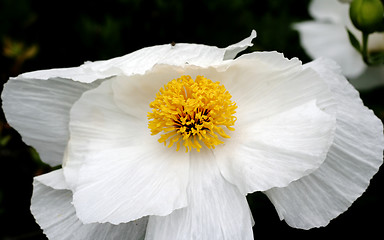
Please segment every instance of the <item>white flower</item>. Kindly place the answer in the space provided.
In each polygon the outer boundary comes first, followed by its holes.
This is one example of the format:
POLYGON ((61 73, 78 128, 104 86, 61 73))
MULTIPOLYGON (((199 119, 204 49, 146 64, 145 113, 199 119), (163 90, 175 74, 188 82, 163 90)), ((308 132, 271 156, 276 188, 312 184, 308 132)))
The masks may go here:
MULTIPOLYGON (((294 25, 294 28, 299 31, 302 45, 310 57, 314 59, 321 57, 327 57, 336 61, 342 68, 343 73, 346 75, 354 86, 359 89, 364 90, 379 86, 384 84, 384 66, 368 67, 364 62, 360 54, 350 43, 346 28, 350 30, 361 42, 361 32, 354 27, 349 17, 349 4, 342 3, 336 0, 312 0, 309 6, 309 11, 311 15, 315 20, 302 22, 294 25)), ((380 51, 384 50, 384 33, 374 33, 369 36, 368 47, 368 51, 380 51)))
POLYGON ((188 44, 164 45, 145 48, 119 58, 85 64, 76 68, 56 69, 25 73, 8 81, 2 94, 4 112, 10 124, 20 132, 25 142, 35 147, 45 162, 53 165, 64 164, 61 169, 35 178, 31 211, 49 239, 160 239, 253 239, 251 214, 245 196, 250 192, 263 191, 275 205, 280 217, 293 227, 305 229, 327 225, 329 221, 343 212, 363 193, 382 162, 384 142, 382 122, 364 106, 356 91, 340 73, 334 62, 323 59, 304 65, 297 59, 288 60, 277 52, 253 52, 234 59, 237 53, 245 49, 256 35, 254 30, 249 38, 223 49, 204 45, 188 44))

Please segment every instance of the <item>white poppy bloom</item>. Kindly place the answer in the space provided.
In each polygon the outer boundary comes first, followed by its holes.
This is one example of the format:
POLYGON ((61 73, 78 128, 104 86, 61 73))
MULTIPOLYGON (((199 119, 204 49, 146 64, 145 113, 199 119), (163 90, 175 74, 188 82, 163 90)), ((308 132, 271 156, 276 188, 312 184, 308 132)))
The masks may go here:
MULTIPOLYGON (((309 6, 309 12, 315 20, 307 21, 295 24, 294 28, 299 31, 301 43, 308 55, 314 59, 321 57, 326 57, 335 60, 342 68, 343 73, 348 77, 351 82, 357 89, 366 90, 377 86, 384 85, 384 66, 367 66, 362 59, 361 55, 350 43, 346 28, 350 30, 358 40, 362 43, 361 32, 354 27, 349 17, 349 4, 334 0, 312 0, 309 6)), ((374 33, 369 35, 368 46, 368 51, 384 51, 384 33, 374 33)))
POLYGON ((254 52, 235 58, 236 54, 248 47, 256 34, 254 30, 251 36, 236 44, 223 48, 192 44, 163 45, 145 48, 124 56, 105 61, 88 62, 79 67, 29 72, 10 79, 5 85, 2 95, 4 112, 10 124, 19 131, 26 143, 35 147, 44 161, 52 165, 63 164, 61 169, 35 178, 31 210, 36 220, 50 239, 236 239, 253 239, 252 227, 253 220, 245 195, 260 190, 270 198, 280 217, 292 227, 306 229, 327 225, 329 221, 345 211, 364 191, 382 163, 384 142, 382 122, 362 103, 357 92, 342 75, 333 61, 322 59, 304 65, 297 59, 288 59, 276 52, 254 52))

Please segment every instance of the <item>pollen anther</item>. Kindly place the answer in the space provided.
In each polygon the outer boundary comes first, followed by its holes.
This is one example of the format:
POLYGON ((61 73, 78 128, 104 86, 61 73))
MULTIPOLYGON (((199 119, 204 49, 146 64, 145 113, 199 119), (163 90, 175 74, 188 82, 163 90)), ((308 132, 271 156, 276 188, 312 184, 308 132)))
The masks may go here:
POLYGON ((161 134, 158 141, 170 147, 176 144, 178 152, 182 144, 186 148, 186 152, 194 148, 199 152, 203 144, 210 148, 215 148, 215 146, 223 143, 222 139, 230 137, 223 128, 233 131, 236 119, 235 115, 237 106, 231 99, 231 96, 224 86, 218 82, 214 82, 202 76, 197 76, 195 80, 188 76, 184 75, 167 83, 156 95, 155 100, 149 104, 153 111, 148 113, 148 125, 152 135, 161 134))

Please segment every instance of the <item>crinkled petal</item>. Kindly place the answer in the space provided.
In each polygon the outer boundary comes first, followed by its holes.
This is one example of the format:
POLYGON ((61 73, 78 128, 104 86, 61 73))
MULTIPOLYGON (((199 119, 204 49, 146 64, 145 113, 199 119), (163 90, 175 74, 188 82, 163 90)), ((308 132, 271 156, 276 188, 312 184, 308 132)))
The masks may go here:
POLYGON ((231 45, 226 48, 226 51, 224 56, 224 60, 233 59, 235 58, 238 53, 242 51, 251 46, 253 46, 252 41, 257 35, 255 30, 254 29, 251 33, 251 35, 247 38, 235 44, 231 45))
POLYGON ((64 177, 63 170, 61 167, 60 169, 35 177, 34 180, 44 185, 53 189, 60 190, 67 190, 70 188, 69 187, 64 177))
POLYGON ((275 52, 255 52, 250 54, 246 54, 231 62, 227 66, 225 70, 216 74, 215 78, 223 84, 232 96, 232 99, 237 103, 238 107, 236 115, 237 119, 235 128, 243 128, 240 125, 252 123, 259 119, 279 113, 315 100, 317 105, 325 112, 333 115, 335 111, 335 104, 331 94, 327 86, 315 72, 309 69, 303 69, 301 62, 297 59, 286 59, 282 54, 275 52))
MULTIPOLYGON (((176 79, 185 74, 185 68, 162 64, 156 66, 145 74, 143 75, 135 75, 127 77, 125 76, 119 76, 113 79, 111 85, 113 92, 113 98, 117 106, 127 114, 133 116, 148 124, 147 114, 151 111, 150 104, 155 98, 160 89, 170 81, 176 79)), ((156 139, 156 136, 152 137, 156 139)))
POLYGON ((20 133, 25 143, 34 147, 39 153, 43 161, 52 165, 58 165, 62 163, 63 155, 68 139, 68 134, 69 112, 74 102, 80 97, 83 92, 94 88, 100 84, 100 80, 90 84, 86 84, 72 81, 68 79, 55 78, 48 80, 30 79, 26 79, 22 77, 18 77, 9 80, 5 85, 2 93, 3 109, 8 123, 20 133))
POLYGON ((46 80, 54 78, 60 78, 69 79, 80 82, 85 83, 90 83, 95 81, 101 79, 107 78, 113 75, 113 74, 106 73, 102 71, 97 71, 97 66, 99 62, 86 62, 79 67, 59 68, 40 70, 34 71, 21 74, 19 77, 27 79, 35 79, 46 80))
POLYGON ((226 142, 226 146, 221 148, 217 148, 215 154, 222 173, 229 182, 236 184, 243 194, 259 191, 263 191, 278 186, 287 186, 289 183, 302 177, 317 169, 323 162, 327 152, 332 142, 335 123, 334 117, 321 111, 314 101, 270 117, 261 119, 255 119, 254 123, 247 126, 239 126, 239 130, 226 142))
POLYGON ((335 63, 329 60, 320 59, 309 64, 306 66, 317 71, 326 81, 338 102, 337 123, 334 142, 330 149, 326 159, 322 166, 311 174, 283 188, 274 188, 266 192, 279 214, 280 218, 285 220, 291 226, 305 229, 327 225, 330 221, 346 210, 367 188, 370 180, 377 171, 383 160, 384 139, 383 134, 383 125, 373 112, 364 106, 357 92, 340 73, 335 63))
MULTIPOLYGON (((179 208, 186 206, 186 190, 188 175, 189 159, 188 155, 181 151, 168 151, 163 144, 158 143, 157 138, 150 135, 150 131, 147 126, 147 121, 122 111, 115 103, 111 86, 113 79, 109 79, 95 89, 87 92, 78 100, 71 110, 70 129, 70 138, 64 170, 65 177, 71 189, 75 193, 73 202, 79 218, 85 223, 100 222, 109 222, 115 224, 132 221, 147 215, 166 215, 179 208)), ((130 96, 134 103, 140 94, 130 96)))
POLYGON ((36 220, 41 227, 48 238, 54 240, 86 240, 133 239, 144 239, 148 218, 146 217, 132 222, 113 225, 108 223, 100 224, 84 224, 77 218, 75 209, 71 203, 72 199, 72 192, 65 189, 58 190, 46 185, 40 181, 42 179, 55 185, 64 186, 65 184, 61 169, 48 174, 47 176, 43 175, 35 178, 33 194, 31 202, 31 210, 36 220))
POLYGON ((308 55, 314 59, 321 57, 328 57, 338 62, 342 68, 345 75, 349 77, 356 77, 362 73, 366 68, 366 67, 360 55, 349 42, 348 35, 344 25, 340 24, 325 23, 312 21, 304 22, 295 25, 295 29, 298 30, 301 36, 300 40, 308 55))
POLYGON ((143 74, 157 64, 166 64, 178 66, 182 66, 186 64, 190 64, 202 67, 220 63, 225 59, 229 59, 235 57, 235 55, 249 46, 252 46, 251 40, 256 37, 256 32, 252 31, 251 36, 238 43, 225 48, 221 48, 198 44, 187 44, 181 43, 173 46, 170 44, 154 46, 141 49, 127 55, 103 61, 87 62, 79 67, 75 68, 68 68, 44 70, 21 74, 22 77, 27 78, 47 79, 57 77, 73 79, 73 80, 87 83, 95 81, 97 79, 106 78, 119 75, 126 75, 143 74))
POLYGON ((253 239, 252 226, 252 218, 245 196, 241 194, 236 187, 225 180, 221 175, 211 150, 204 149, 199 153, 192 151, 189 176, 189 183, 187 191, 188 195, 188 207, 177 210, 167 216, 150 216, 147 229, 146 239, 154 239, 159 240, 164 239, 168 240, 177 239, 191 239, 212 240, 227 239, 240 240, 253 239))

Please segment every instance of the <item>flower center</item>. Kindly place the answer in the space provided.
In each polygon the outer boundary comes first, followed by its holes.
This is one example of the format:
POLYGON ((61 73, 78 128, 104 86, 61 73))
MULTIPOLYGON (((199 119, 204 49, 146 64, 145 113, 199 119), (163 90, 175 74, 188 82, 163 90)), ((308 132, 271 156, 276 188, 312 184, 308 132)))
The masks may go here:
POLYGON ((224 143, 220 138, 229 138, 223 127, 233 131, 232 127, 237 119, 234 114, 237 107, 235 103, 231 101, 231 96, 224 86, 218 82, 214 82, 199 75, 194 81, 190 76, 181 76, 180 78, 170 81, 158 92, 154 101, 149 104, 153 111, 148 113, 149 122, 148 126, 153 136, 161 132, 161 135, 158 141, 167 145, 168 140, 168 148, 176 143, 178 152, 181 144, 186 147, 186 152, 194 148, 199 152, 202 147, 202 142, 209 148, 215 148, 216 145, 224 143))

